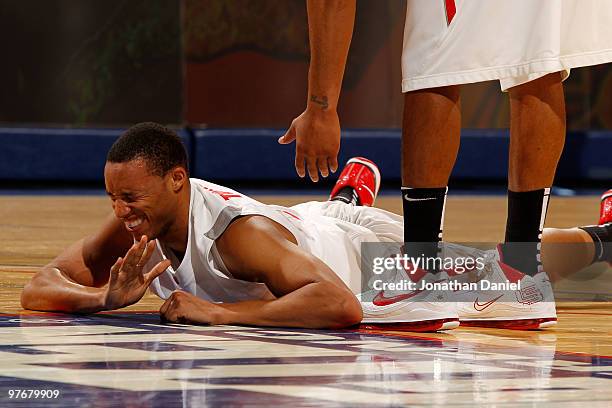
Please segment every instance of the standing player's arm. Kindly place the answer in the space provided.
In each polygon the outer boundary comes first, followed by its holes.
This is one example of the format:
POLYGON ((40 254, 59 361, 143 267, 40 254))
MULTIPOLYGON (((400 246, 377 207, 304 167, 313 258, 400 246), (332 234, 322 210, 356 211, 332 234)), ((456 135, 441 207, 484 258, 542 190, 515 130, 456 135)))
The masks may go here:
POLYGON ((248 216, 235 220, 215 243, 227 268, 236 279, 264 282, 277 298, 272 300, 259 300, 234 303, 214 304, 183 292, 175 292, 164 304, 160 310, 163 317, 171 321, 218 324, 235 324, 313 328, 329 328, 346 327, 359 323, 362 318, 362 309, 356 297, 335 273, 322 261, 299 248, 294 242, 294 238, 284 227, 262 216, 248 216))
POLYGON ((337 108, 345 67, 354 25, 356 0, 307 0, 307 6, 311 57, 309 70, 307 106, 305 111, 293 121, 287 133, 279 139, 279 143, 285 144, 296 141, 295 167, 299 176, 304 177, 306 173, 304 162, 312 181, 318 181, 318 171, 324 178, 329 174, 328 166, 334 173, 338 167, 337 159, 340 143, 340 127, 337 108))
POLYGON ((45 311, 56 311, 82 313, 89 313, 104 310, 104 285, 108 282, 110 270, 119 256, 123 256, 133 243, 133 238, 114 215, 110 215, 98 232, 73 244, 66 249, 52 261, 38 271, 24 289, 21 296, 22 307, 26 309, 45 311))

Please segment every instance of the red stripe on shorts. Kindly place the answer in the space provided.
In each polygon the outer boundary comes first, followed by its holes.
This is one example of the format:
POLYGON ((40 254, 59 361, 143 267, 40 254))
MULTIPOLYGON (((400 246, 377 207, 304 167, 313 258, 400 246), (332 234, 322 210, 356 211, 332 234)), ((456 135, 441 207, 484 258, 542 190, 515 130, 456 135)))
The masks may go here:
POLYGON ((456 7, 455 0, 445 0, 445 7, 447 20, 447 24, 450 25, 452 21, 456 14, 456 7))

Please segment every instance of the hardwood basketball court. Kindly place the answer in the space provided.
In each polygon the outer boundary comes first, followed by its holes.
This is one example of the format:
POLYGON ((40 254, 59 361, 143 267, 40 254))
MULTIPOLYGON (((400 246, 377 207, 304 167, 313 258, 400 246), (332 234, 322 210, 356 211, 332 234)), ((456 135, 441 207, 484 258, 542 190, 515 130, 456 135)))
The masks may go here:
MULTIPOLYGON (((612 296, 612 270, 603 266, 592 279, 581 279, 555 283, 561 298, 577 298, 583 301, 558 301, 558 326, 541 331, 518 331, 461 327, 446 333, 421 333, 357 330, 304 330, 268 329, 228 326, 216 327, 160 324, 156 311, 162 302, 150 293, 139 303, 122 311, 86 316, 73 316, 22 311, 18 294, 35 271, 70 243, 94 230, 111 208, 104 196, 0 196, 0 359, 3 367, 0 378, 0 401, 35 406, 154 406, 255 405, 290 404, 298 406, 472 405, 474 401, 481 404, 507 406, 530 404, 564 406, 609 406, 612 396, 612 302, 591 302, 612 296), (58 395, 46 393, 44 397, 19 399, 16 390, 58 390, 58 395)), ((450 241, 500 242, 505 224, 505 197, 480 196, 450 196, 447 207, 445 238, 450 241)), ((553 198, 547 221, 548 226, 566 227, 596 223, 598 197, 553 198)), ((287 205, 325 197, 265 196, 255 198, 268 203, 287 205)), ((399 212, 399 199, 382 196, 377 206, 399 212)))

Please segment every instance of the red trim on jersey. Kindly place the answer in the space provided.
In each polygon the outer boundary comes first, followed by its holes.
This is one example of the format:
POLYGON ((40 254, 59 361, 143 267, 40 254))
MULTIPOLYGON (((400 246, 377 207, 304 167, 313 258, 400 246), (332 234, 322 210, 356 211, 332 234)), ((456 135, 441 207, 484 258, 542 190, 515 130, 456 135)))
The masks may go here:
POLYGON ((301 218, 296 215, 291 213, 291 212, 284 210, 282 210, 282 212, 298 220, 302 221, 301 218))
POLYGON ((456 7, 455 0, 445 0, 445 6, 447 21, 447 25, 450 25, 452 21, 456 14, 456 7))
POLYGON ((241 197, 241 195, 236 193, 234 193, 227 191, 216 190, 205 186, 203 186, 204 189, 221 197, 226 201, 227 201, 231 198, 237 197, 241 197))

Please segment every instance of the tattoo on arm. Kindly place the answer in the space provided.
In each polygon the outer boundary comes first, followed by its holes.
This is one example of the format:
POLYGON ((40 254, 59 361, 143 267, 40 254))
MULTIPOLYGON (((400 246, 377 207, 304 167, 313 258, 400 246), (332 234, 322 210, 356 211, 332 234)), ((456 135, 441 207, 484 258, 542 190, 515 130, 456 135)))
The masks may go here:
POLYGON ((312 102, 317 104, 320 105, 323 110, 327 109, 329 105, 327 96, 321 96, 321 97, 314 95, 312 95, 310 99, 311 101, 312 102))

